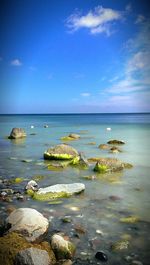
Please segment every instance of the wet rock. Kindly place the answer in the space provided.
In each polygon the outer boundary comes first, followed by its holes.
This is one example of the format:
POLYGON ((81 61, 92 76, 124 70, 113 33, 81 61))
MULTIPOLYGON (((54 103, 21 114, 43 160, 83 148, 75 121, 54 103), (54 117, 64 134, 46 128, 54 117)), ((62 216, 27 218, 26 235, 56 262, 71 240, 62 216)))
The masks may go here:
POLYGON ((57 259, 68 259, 72 258, 75 252, 75 247, 73 243, 69 241, 64 239, 61 235, 57 234, 54 234, 51 239, 51 246, 55 254, 57 259))
POLYGON ((75 194, 78 194, 85 190, 85 185, 81 183, 74 183, 70 184, 58 184, 50 186, 45 188, 41 188, 36 192, 34 193, 33 198, 39 200, 46 201, 46 200, 59 198, 68 197, 75 194))
POLYGON ((77 150, 70 146, 66 144, 61 144, 59 145, 55 145, 57 146, 48 149, 44 154, 44 159, 57 160, 70 160, 80 155, 78 154, 77 150))
POLYGON ((111 195, 110 197, 109 195, 109 199, 113 201, 121 200, 121 197, 115 195, 111 195))
POLYGON ((110 148, 110 152, 113 153, 118 153, 122 151, 118 148, 119 147, 114 146, 110 148))
POLYGON ((100 144, 98 147, 103 150, 109 150, 110 148, 110 146, 106 144, 100 144))
POLYGON ((26 137, 26 133, 25 133, 24 129, 20 128, 13 128, 11 132, 9 137, 7 138, 12 139, 17 139, 26 137))
POLYGON ((28 163, 30 163, 34 161, 31 159, 22 159, 21 162, 28 163))
POLYGON ((98 178, 94 175, 90 175, 88 176, 84 176, 83 178, 87 180, 96 180, 98 178))
POLYGON ((114 140, 110 140, 106 143, 110 144, 115 145, 121 145, 125 144, 125 142, 121 140, 120 140, 112 139, 114 140))
POLYGON ((70 163, 70 161, 64 161, 60 162, 52 161, 52 162, 48 164, 47 169, 49 170, 58 171, 56 170, 61 170, 67 167, 70 163))
POLYGON ((25 190, 29 190, 36 191, 38 190, 38 185, 35 180, 32 180, 28 182, 25 188, 25 190))
POLYGON ((100 251, 95 254, 95 258, 101 261, 106 262, 108 260, 108 256, 102 251, 100 251))
POLYGON ((13 233, 8 233, 8 234, 2 237, 0 237, 0 263, 1 265, 5 265, 9 264, 10 265, 14 265, 15 259, 16 256, 19 251, 32 247, 47 251, 48 254, 50 259, 50 264, 52 265, 56 263, 55 255, 54 254, 49 243, 47 242, 43 242, 39 244, 27 242, 25 238, 18 234, 19 233, 11 232, 13 233))
POLYGON ((10 224, 12 226, 11 227, 8 231, 9 233, 15 231, 19 232, 19 233, 23 234, 27 241, 32 242, 36 241, 40 241, 46 233, 48 229, 49 223, 47 219, 40 213, 36 210, 31 208, 18 208, 18 209, 13 211, 8 217, 6 220, 6 225, 10 224))
POLYGON ((131 264, 134 265, 143 265, 143 263, 142 262, 137 260, 133 260, 131 264))
POLYGON ((50 259, 48 254, 47 251, 38 249, 36 248, 30 247, 32 248, 28 248, 19 252, 18 253, 15 258, 15 265, 49 265, 50 263, 50 259))
POLYGON ((67 260, 62 261, 64 260, 62 260, 60 265, 72 265, 74 263, 69 259, 67 260))
POLYGON ((86 233, 86 229, 81 225, 80 224, 76 224, 74 227, 74 229, 75 229, 77 233, 81 234, 85 234, 86 233))
POLYGON ((120 222, 133 224, 141 220, 140 219, 138 216, 130 216, 128 217, 124 217, 120 219, 120 222))
POLYGON ((127 240, 121 240, 117 242, 116 242, 111 245, 111 249, 114 251, 125 250, 123 249, 128 249, 129 245, 129 241, 127 240))
POLYGON ((89 142, 88 145, 96 145, 96 142, 89 142))
POLYGON ((63 223, 71 223, 72 221, 71 216, 66 216, 61 219, 63 223))
POLYGON ((88 160, 86 158, 83 153, 79 153, 79 156, 74 158, 74 160, 73 158, 70 164, 76 166, 77 166, 82 169, 87 169, 89 166, 88 160))
POLYGON ((115 158, 97 158, 97 162, 95 166, 94 171, 101 173, 114 172, 122 171, 125 167, 125 163, 115 158))
POLYGON ((68 135, 70 136, 69 137, 73 138, 74 139, 79 139, 80 137, 80 135, 78 134, 72 133, 68 135))

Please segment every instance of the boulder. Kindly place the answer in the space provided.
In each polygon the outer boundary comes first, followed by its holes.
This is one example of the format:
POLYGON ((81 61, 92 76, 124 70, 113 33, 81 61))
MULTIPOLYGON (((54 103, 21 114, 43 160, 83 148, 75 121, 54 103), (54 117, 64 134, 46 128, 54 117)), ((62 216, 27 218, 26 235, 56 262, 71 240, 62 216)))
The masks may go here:
POLYGON ((117 145, 121 145, 125 144, 125 142, 121 140, 119 140, 113 139, 115 140, 110 140, 107 142, 108 144, 117 145))
POLYGON ((52 199, 67 197, 70 197, 71 195, 78 194, 85 190, 85 185, 81 183, 73 183, 71 184, 58 184, 50 186, 45 188, 41 188, 36 192, 34 192, 33 197, 33 199, 41 200, 44 201, 52 199))
POLYGON ((100 144, 98 147, 103 150, 109 150, 111 148, 106 144, 100 144))
POLYGON ((24 129, 20 128, 13 128, 11 132, 9 137, 7 138, 12 139, 17 139, 26 137, 26 133, 25 133, 24 129))
POLYGON ((110 152, 113 153, 118 153, 122 151, 118 148, 119 147, 114 146, 113 145, 110 149, 110 152))
POLYGON ((87 169, 89 166, 88 160, 86 158, 83 153, 79 153, 79 156, 78 156, 71 160, 70 165, 78 166, 79 168, 83 169, 87 169))
POLYGON ((0 264, 3 265, 14 265, 15 263, 15 258, 18 252, 31 247, 36 248, 40 251, 40 250, 44 250, 48 253, 50 260, 50 264, 56 264, 56 259, 53 251, 49 243, 45 241, 40 243, 40 244, 28 242, 23 236, 17 233, 13 232, 0 237, 0 264))
POLYGON ((28 248, 19 252, 18 253, 15 258, 15 265, 50 265, 50 258, 47 251, 38 249, 36 248, 30 247, 32 248, 28 248))
POLYGON ((61 145, 57 145, 54 147, 50 148, 46 151, 44 153, 44 159, 55 160, 70 160, 80 155, 78 154, 77 150, 70 146, 66 144, 59 144, 61 145))
POLYGON ((122 171, 125 167, 126 169, 128 164, 127 164, 115 158, 101 158, 97 159, 97 162, 95 166, 94 171, 101 173, 114 172, 122 171))
POLYGON ((31 208, 18 208, 18 209, 13 211, 8 217, 6 220, 6 226, 9 226, 10 224, 10 230, 9 228, 8 232, 12 232, 15 231, 20 233, 25 237, 27 241, 32 242, 36 241, 40 241, 46 233, 48 229, 49 223, 47 219, 40 213, 36 210, 31 208))
POLYGON ((80 135, 74 133, 70 133, 72 134, 69 134, 69 138, 70 137, 74 139, 79 139, 80 137, 80 135))
POLYGON ((54 252, 57 259, 68 259, 72 258, 75 252, 75 248, 74 244, 69 241, 64 239, 61 235, 57 234, 54 234, 51 239, 51 246, 54 252))

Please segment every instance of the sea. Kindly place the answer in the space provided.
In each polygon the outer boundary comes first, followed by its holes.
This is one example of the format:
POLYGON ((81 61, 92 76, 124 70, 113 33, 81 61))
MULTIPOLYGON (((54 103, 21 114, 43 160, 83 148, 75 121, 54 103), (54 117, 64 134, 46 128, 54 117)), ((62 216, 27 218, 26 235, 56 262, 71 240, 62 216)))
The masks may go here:
POLYGON ((24 189, 29 180, 36 179, 40 188, 56 184, 81 182, 85 184, 85 191, 81 194, 70 197, 52 201, 39 202, 25 195, 23 200, 18 200, 15 194, 12 200, 7 201, 0 200, 0 214, 2 223, 8 215, 7 207, 13 206, 17 208, 24 207, 30 207, 36 209, 49 219, 51 225, 46 239, 50 241, 50 237, 54 232, 62 232, 70 238, 76 245, 76 251, 73 264, 101 264, 101 261, 95 258, 96 252, 102 251, 108 256, 107 265, 137 264, 141 265, 149 264, 150 256, 149 252, 150 240, 150 148, 150 113, 134 113, 130 114, 52 114, 18 115, 0 115, 0 184, 7 180, 12 181, 11 188, 16 192, 24 193, 24 189), (90 164, 89 169, 81 169, 69 166, 60 170, 56 170, 48 169, 48 162, 44 161, 43 154, 48 148, 64 142, 60 138, 71 133, 75 133, 80 135, 80 139, 67 142, 70 145, 84 154, 87 159, 93 157, 107 157, 116 158, 124 162, 130 163, 134 166, 129 169, 124 169, 121 173, 102 174, 98 174, 93 171, 94 164, 90 164), (112 139, 124 140, 125 144, 119 147, 122 152, 116 153, 111 153, 107 150, 103 150, 99 148, 99 144, 105 144, 112 139), (13 127, 22 128, 27 132, 27 137, 19 140, 13 140, 7 139, 13 127), (134 217, 135 221, 131 222, 122 222, 123 218, 129 217, 134 217), (65 223, 62 221, 65 216, 69 216, 71 222, 65 223), (21 178, 23 182, 19 183, 12 182, 17 178, 21 178), (123 247, 117 248, 119 244, 123 247), (94 176, 89 179, 88 176, 94 176))

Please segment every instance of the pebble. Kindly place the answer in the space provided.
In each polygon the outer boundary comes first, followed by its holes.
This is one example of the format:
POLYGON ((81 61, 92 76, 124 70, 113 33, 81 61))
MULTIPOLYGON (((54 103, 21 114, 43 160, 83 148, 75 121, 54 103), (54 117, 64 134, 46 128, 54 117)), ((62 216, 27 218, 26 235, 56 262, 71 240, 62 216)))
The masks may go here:
POLYGON ((107 255, 102 251, 100 251, 96 253, 95 256, 96 259, 106 262, 108 259, 107 255))
POLYGON ((101 230, 97 229, 96 232, 97 234, 104 235, 104 234, 101 230))
POLYGON ((137 260, 133 260, 131 264, 136 265, 143 265, 143 263, 142 262, 137 260))

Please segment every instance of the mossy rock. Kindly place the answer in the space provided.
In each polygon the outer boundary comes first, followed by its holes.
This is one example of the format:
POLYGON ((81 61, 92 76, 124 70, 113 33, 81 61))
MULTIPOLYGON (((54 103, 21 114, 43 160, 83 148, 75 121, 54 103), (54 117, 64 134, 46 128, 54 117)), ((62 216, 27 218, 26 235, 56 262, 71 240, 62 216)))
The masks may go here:
POLYGON ((0 238, 0 264, 3 265, 14 265, 15 257, 18 252, 27 248, 33 247, 38 248, 42 250, 46 250, 48 252, 51 262, 51 264, 55 264, 56 261, 55 256, 53 252, 49 243, 47 242, 43 242, 39 244, 34 243, 30 243, 26 241, 26 239, 21 236, 21 235, 14 232, 13 232, 1 237, 0 238))
POLYGON ((108 166, 104 164, 99 164, 101 163, 97 162, 94 168, 94 172, 95 171, 99 173, 105 173, 109 171, 109 170, 108 166))
POLYGON ((116 242, 111 245, 111 250, 116 251, 118 251, 128 249, 129 245, 130 244, 128 240, 121 240, 117 242, 116 242))
POLYGON ((16 178, 11 181, 13 184, 18 184, 24 181, 24 179, 19 177, 16 178))
POLYGON ((59 138, 63 141, 71 141, 76 140, 76 139, 69 136, 66 136, 59 138))
POLYGON ((44 179, 46 177, 42 175, 36 175, 35 177, 34 175, 32 179, 35 181, 40 181, 44 179))
POLYGON ((141 220, 140 219, 138 216, 128 216, 130 217, 125 217, 120 219, 120 222, 126 223, 133 224, 141 220))
POLYGON ((42 194, 40 194, 36 192, 35 191, 32 195, 31 193, 32 198, 39 201, 48 201, 54 199, 63 198, 67 198, 71 196, 72 195, 70 195, 65 192, 57 192, 59 193, 55 192, 48 192, 44 194, 40 193, 42 194))
POLYGON ((120 140, 112 139, 114 140, 110 140, 106 143, 108 144, 115 145, 121 145, 125 144, 125 142, 121 140, 120 140))

